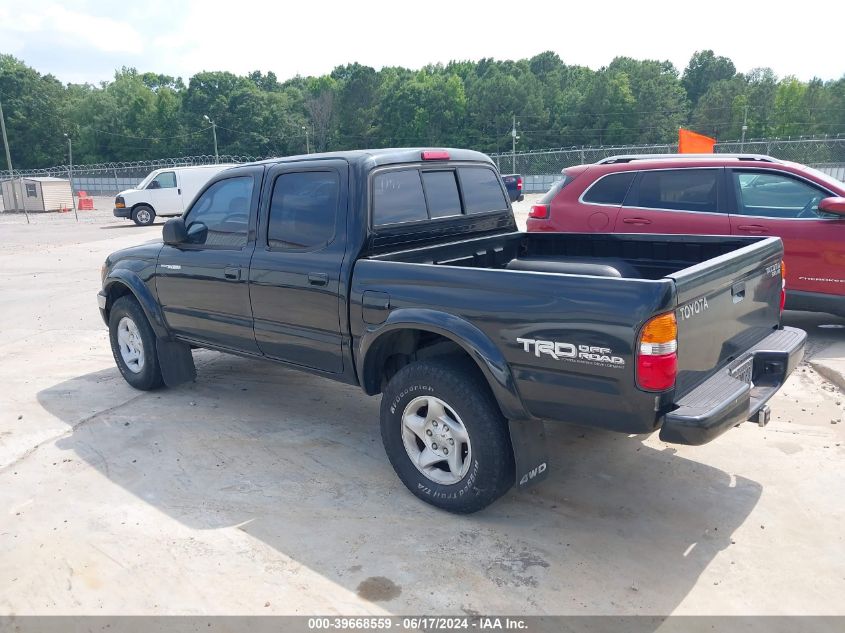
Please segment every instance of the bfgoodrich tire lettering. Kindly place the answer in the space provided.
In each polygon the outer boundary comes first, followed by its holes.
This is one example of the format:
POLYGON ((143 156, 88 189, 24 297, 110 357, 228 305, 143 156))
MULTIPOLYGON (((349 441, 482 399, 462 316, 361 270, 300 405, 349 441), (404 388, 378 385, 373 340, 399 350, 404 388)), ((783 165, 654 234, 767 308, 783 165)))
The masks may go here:
POLYGON ((109 337, 114 358, 118 368, 126 381, 135 388, 141 390, 149 390, 157 388, 163 384, 161 372, 158 360, 155 335, 140 305, 133 296, 122 296, 114 304, 109 315, 109 337), (121 342, 119 338, 122 329, 125 333, 127 323, 131 323, 131 328, 136 333, 136 337, 133 341, 133 346, 141 350, 143 357, 143 364, 139 367, 135 363, 131 368, 127 363, 121 350, 121 342))
MULTIPOLYGON (((477 367, 469 360, 448 358, 413 363, 404 367, 392 378, 383 395, 381 406, 381 435, 389 460, 400 479, 413 494, 432 505, 456 513, 471 513, 482 509, 503 495, 513 485, 514 465, 507 423, 477 367), (464 451, 469 457, 468 468, 459 470, 463 476, 455 483, 445 484, 434 480, 412 461, 411 452, 403 439, 404 419, 409 405, 429 400, 445 404, 447 423, 452 426, 459 420, 468 437, 464 451)), ((437 436, 426 435, 432 428, 427 426, 421 436, 436 440, 437 436)), ((448 471, 445 455, 439 466, 448 471)), ((419 414, 419 418, 427 418, 425 406, 419 414)), ((459 444, 460 430, 454 440, 459 444)))

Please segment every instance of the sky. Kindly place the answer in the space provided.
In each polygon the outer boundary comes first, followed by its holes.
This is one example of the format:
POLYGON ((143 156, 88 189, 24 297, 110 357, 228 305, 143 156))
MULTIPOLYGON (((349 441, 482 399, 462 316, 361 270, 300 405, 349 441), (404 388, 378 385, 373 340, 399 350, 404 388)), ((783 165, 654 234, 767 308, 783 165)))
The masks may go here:
POLYGON ((318 75, 330 72, 335 66, 356 62, 378 68, 395 65, 418 69, 426 64, 462 60, 527 58, 549 49, 557 53, 564 62, 599 69, 617 56, 671 61, 681 73, 695 50, 710 49, 733 60, 739 72, 769 65, 779 77, 837 79, 845 73, 842 38, 825 25, 844 22, 845 2, 810 0, 788 5, 782 0, 627 1, 573 2, 536 0, 529 2, 488 0, 362 1, 267 2, 199 0, 149 0, 119 3, 108 0, 0 0, 0 53, 12 54, 44 74, 51 73, 64 82, 95 83, 113 78, 114 70, 126 66, 187 79, 202 70, 227 70, 241 75, 254 70, 274 72, 281 81, 299 75, 318 75))

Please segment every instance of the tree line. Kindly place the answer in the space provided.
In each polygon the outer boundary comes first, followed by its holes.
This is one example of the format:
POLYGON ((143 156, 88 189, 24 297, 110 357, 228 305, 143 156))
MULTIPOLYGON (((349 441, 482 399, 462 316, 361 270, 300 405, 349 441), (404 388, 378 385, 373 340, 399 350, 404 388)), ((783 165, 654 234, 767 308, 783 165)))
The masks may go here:
POLYGON ((564 63, 554 51, 515 61, 487 59, 430 65, 416 71, 394 66, 378 70, 355 63, 337 67, 329 75, 280 80, 274 73, 255 71, 243 76, 223 71, 199 72, 188 80, 124 67, 115 73, 114 80, 98 84, 64 84, 50 74, 44 75, 12 56, 0 54, 0 98, 5 114, 13 164, 18 170, 67 163, 67 133, 73 141, 74 163, 125 161, 214 153, 210 120, 215 122, 220 154, 256 156, 287 155, 312 151, 412 145, 469 147, 487 152, 510 151, 513 119, 517 118, 518 150, 573 146, 675 142, 680 126, 724 140, 739 139, 745 122, 747 138, 845 134, 845 79, 801 81, 791 76, 779 78, 767 67, 739 74, 731 60, 707 50, 695 53, 682 73, 669 62, 618 57, 599 70, 564 63))

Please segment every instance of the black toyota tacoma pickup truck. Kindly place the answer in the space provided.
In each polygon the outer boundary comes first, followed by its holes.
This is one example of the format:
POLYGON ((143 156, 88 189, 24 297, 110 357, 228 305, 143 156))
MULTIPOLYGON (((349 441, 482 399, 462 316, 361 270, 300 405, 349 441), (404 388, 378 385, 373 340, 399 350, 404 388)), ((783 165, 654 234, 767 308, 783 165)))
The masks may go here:
POLYGON ((526 233, 518 231, 503 183, 489 158, 472 150, 388 149, 289 157, 235 167, 215 175, 184 213, 163 225, 163 240, 115 252, 105 260, 98 299, 118 368, 132 386, 145 390, 195 379, 192 348, 207 348, 272 361, 361 387, 367 395, 382 394, 380 422, 385 452, 403 483, 422 500, 457 513, 483 509, 516 483, 521 487, 542 479, 548 470, 543 421, 561 421, 639 435, 659 430, 661 439, 680 444, 703 444, 744 420, 769 421, 767 402, 802 358, 805 332, 780 326, 782 244, 779 239, 712 236, 526 233))

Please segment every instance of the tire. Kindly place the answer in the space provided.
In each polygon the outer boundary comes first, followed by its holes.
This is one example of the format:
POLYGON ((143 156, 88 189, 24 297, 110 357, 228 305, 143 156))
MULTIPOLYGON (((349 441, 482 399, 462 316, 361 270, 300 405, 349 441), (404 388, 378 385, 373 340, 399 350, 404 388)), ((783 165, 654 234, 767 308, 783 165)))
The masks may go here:
POLYGON ((148 226, 154 223, 156 215, 152 207, 142 204, 135 207, 132 212, 132 220, 139 226, 148 226))
POLYGON ((415 362, 402 368, 393 376, 383 394, 380 419, 382 440, 388 457, 399 478, 412 493, 429 504, 454 513, 467 514, 481 510, 503 495, 514 483, 514 460, 507 423, 477 366, 469 360, 450 358, 415 362))
POLYGON ((109 316, 109 337, 114 358, 118 368, 126 381, 133 387, 140 390, 153 390, 163 385, 161 370, 158 360, 155 335, 140 305, 133 296, 122 296, 114 303, 109 316), (139 349, 140 355, 135 354, 139 349))

